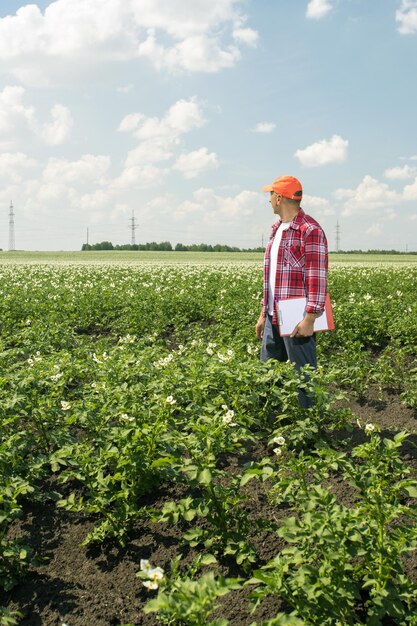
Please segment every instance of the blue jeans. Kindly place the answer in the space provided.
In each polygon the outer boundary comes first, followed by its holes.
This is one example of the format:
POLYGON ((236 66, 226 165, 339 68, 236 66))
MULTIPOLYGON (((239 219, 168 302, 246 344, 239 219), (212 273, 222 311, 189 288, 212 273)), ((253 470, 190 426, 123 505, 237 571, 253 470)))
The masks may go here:
MULTIPOLYGON (((275 359, 281 362, 289 361, 293 362, 298 372, 305 364, 317 368, 316 351, 316 344, 314 335, 310 337, 300 338, 286 336, 282 338, 279 334, 278 326, 272 324, 272 316, 266 315, 261 351, 260 360, 264 362, 270 359, 275 359)), ((314 399, 303 390, 299 388, 299 403, 302 408, 310 408, 314 403, 314 399)), ((305 376, 305 380, 308 380, 308 376, 305 376)))

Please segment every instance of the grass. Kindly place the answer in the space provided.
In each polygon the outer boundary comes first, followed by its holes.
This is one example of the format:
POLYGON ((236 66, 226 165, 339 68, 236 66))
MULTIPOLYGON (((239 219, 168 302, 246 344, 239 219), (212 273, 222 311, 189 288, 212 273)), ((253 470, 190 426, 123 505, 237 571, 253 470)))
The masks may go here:
MULTIPOLYGON (((167 262, 171 264, 203 264, 220 263, 257 264, 262 265, 263 254, 258 252, 250 253, 243 252, 239 253, 221 252, 210 253, 198 252, 116 251, 63 252, 17 251, 12 252, 4 251, 0 253, 0 264, 115 264, 130 264, 134 265, 162 263, 167 262)), ((417 264, 417 255, 363 254, 342 254, 330 253, 330 265, 336 265, 341 264, 345 265, 360 264, 368 265, 383 264, 417 264)))

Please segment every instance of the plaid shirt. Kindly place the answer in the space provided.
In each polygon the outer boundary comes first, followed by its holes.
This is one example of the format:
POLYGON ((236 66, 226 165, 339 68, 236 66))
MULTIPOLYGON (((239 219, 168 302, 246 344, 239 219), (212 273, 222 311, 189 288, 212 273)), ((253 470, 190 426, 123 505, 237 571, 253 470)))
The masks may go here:
MULTIPOLYGON (((326 237, 321 227, 314 219, 307 215, 300 209, 292 221, 288 229, 282 232, 282 237, 278 251, 275 285, 275 300, 297 297, 307 297, 306 313, 319 313, 324 310, 324 306, 327 288, 328 253, 326 237)), ((264 295, 262 303, 264 315, 269 311, 268 291, 271 248, 276 232, 282 221, 277 221, 272 227, 272 232, 265 251, 264 264, 264 295)), ((273 323, 277 324, 276 312, 274 309, 273 323)))

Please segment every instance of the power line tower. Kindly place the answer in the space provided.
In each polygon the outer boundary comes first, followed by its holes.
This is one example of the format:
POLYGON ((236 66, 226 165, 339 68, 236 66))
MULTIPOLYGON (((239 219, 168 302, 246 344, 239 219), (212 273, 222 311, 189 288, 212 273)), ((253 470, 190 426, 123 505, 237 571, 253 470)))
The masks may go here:
POLYGON ((133 217, 129 218, 130 225, 129 223, 129 228, 132 232, 131 237, 131 245, 135 245, 135 230, 136 230, 138 226, 136 220, 135 221, 134 211, 132 211, 132 216, 133 217))
POLYGON ((339 221, 337 221, 336 228, 336 252, 339 252, 340 248, 340 228, 339 221))
POLYGON ((9 251, 14 251, 15 249, 15 241, 14 220, 14 209, 12 201, 11 200, 9 211, 9 251))

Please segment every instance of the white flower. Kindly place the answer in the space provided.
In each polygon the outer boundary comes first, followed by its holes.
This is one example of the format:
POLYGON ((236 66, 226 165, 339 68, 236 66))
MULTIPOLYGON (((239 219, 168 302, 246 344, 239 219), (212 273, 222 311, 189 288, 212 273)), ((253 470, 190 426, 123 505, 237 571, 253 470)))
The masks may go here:
POLYGON ((177 402, 176 401, 173 397, 174 396, 170 395, 166 398, 166 403, 171 404, 169 405, 173 405, 177 402))
POLYGON ((56 374, 51 376, 51 380, 55 382, 59 380, 63 375, 62 373, 58 373, 56 374))
POLYGON ((140 563, 141 572, 142 570, 148 579, 143 581, 143 585, 149 590, 154 590, 158 589, 159 583, 164 577, 164 570, 159 567, 152 568, 148 560, 141 560, 140 563))
POLYGON ((280 446, 284 445, 285 443, 285 438, 282 436, 276 436, 275 438, 274 436, 273 443, 274 443, 280 446))
POLYGON ((145 572, 149 570, 151 567, 149 560, 145 559, 141 559, 140 562, 140 570, 145 572))
POLYGON ((375 425, 371 423, 367 423, 365 426, 364 431, 365 429, 365 433, 369 434, 375 431, 375 425))
POLYGON ((235 411, 231 409, 227 411, 227 412, 222 418, 223 425, 224 424, 226 424, 230 426, 236 426, 236 424, 237 423, 233 422, 234 412, 235 411))
POLYGON ((371 300, 372 298, 372 296, 368 293, 367 293, 363 296, 364 298, 364 300, 371 300))
POLYGON ((211 347, 207 347, 206 349, 206 353, 210 356, 214 355, 213 354, 213 351, 211 347))
POLYGON ((93 353, 93 361, 95 361, 97 363, 101 363, 101 362, 96 355, 96 353, 93 353))
POLYGON ((129 415, 125 413, 124 413, 120 415, 120 419, 123 421, 127 421, 130 422, 134 421, 134 417, 129 415))
POLYGON ((158 589, 158 583, 153 581, 148 580, 144 580, 146 581, 143 581, 143 585, 149 590, 154 590, 158 589))
POLYGON ((164 577, 164 570, 160 567, 154 567, 156 568, 151 568, 146 570, 146 572, 149 578, 154 581, 159 581, 163 579, 164 577))
POLYGON ((280 448, 274 448, 273 451, 274 452, 276 456, 280 456, 282 453, 282 449, 280 448))
POLYGON ((174 356, 171 352, 170 354, 169 354, 165 357, 160 358, 158 361, 153 362, 154 367, 158 369, 167 367, 172 360, 173 360, 174 356))
POLYGON ((31 358, 30 358, 26 360, 28 361, 26 362, 30 365, 28 366, 33 366, 34 362, 35 361, 31 358))
POLYGON ((71 409, 71 404, 69 402, 65 401, 61 401, 61 406, 62 410, 67 411, 71 409))

